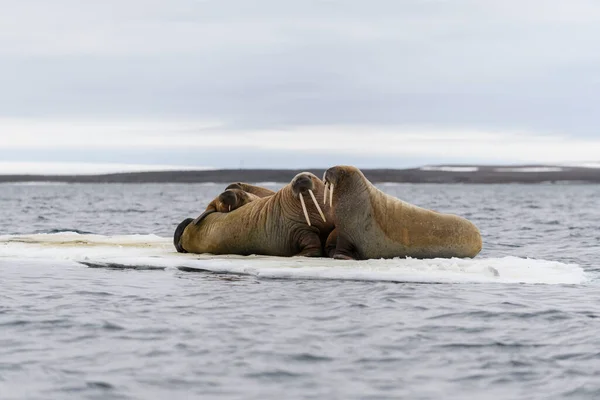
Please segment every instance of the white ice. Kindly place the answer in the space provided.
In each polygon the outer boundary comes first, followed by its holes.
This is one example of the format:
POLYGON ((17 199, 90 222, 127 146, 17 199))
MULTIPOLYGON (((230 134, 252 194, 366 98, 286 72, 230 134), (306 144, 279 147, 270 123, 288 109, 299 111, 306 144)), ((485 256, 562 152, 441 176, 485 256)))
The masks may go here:
POLYGON ((66 232, 55 234, 0 236, 0 262, 17 261, 21 264, 28 261, 33 264, 46 263, 71 265, 80 261, 102 265, 111 264, 126 267, 176 268, 181 267, 218 272, 252 275, 261 278, 322 279, 405 282, 458 283, 493 282, 504 283, 579 284, 588 281, 585 271, 578 265, 544 260, 513 257, 462 259, 406 259, 351 261, 297 257, 286 258, 262 256, 223 256, 184 254, 176 253, 171 239, 152 235, 101 236, 66 232))
POLYGON ((468 166, 461 166, 463 167, 455 166, 425 166, 420 168, 420 170, 427 171, 432 171, 455 172, 476 172, 480 169, 478 167, 468 166))
POLYGON ((497 172, 520 172, 527 173, 548 172, 559 172, 564 170, 560 167, 510 167, 512 168, 506 167, 501 168, 495 168, 494 171, 497 172))

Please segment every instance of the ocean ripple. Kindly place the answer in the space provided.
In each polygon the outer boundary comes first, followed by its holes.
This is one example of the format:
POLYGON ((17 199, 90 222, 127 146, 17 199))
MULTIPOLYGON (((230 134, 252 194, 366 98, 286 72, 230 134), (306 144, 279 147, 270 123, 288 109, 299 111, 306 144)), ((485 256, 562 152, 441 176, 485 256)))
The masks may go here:
POLYGON ((598 230, 600 187, 588 185, 385 185, 383 189, 412 203, 469 216, 483 230, 484 250, 476 260, 392 260, 340 265, 330 260, 286 260, 264 257, 216 258, 174 254, 170 238, 177 220, 198 214, 203 204, 217 195, 224 185, 89 185, 3 185, 0 248, 0 395, 1 400, 62 398, 103 399, 221 398, 226 399, 334 398, 487 399, 594 399, 600 397, 600 311, 598 230))

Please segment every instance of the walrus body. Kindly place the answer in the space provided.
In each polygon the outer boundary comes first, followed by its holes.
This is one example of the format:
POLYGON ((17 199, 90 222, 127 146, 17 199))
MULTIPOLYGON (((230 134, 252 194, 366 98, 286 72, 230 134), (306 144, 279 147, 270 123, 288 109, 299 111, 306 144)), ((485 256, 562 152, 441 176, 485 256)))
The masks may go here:
POLYGON ((291 182, 273 195, 255 199, 244 206, 227 213, 213 212, 205 213, 192 224, 190 219, 186 219, 178 226, 174 236, 174 245, 179 252, 246 255, 255 254, 279 256, 304 256, 317 257, 323 254, 322 244, 333 228, 331 217, 325 222, 321 216, 317 204, 311 201, 310 190, 317 196, 323 196, 324 183, 311 173, 300 173, 291 182), (307 209, 306 218, 303 214, 303 208, 307 209), (310 225, 306 222, 310 219, 310 225))
POLYGON ((426 258, 475 257, 483 247, 479 230, 473 223, 457 215, 439 213, 416 206, 388 195, 373 186, 357 168, 348 166, 336 166, 325 171, 324 183, 332 186, 332 205, 331 212, 336 229, 331 234, 327 242, 327 247, 332 257, 342 259, 365 259, 403 257, 426 258))

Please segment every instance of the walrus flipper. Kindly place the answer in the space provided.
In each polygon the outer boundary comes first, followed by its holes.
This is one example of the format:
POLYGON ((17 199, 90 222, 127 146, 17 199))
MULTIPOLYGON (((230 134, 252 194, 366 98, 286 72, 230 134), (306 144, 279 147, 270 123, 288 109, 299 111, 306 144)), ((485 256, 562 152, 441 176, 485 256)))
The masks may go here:
POLYGON ((300 251, 294 256, 315 257, 320 257, 323 255, 323 251, 319 237, 317 233, 310 231, 304 233, 300 239, 299 243, 300 251))
POLYGON ((174 245, 177 251, 181 253, 187 253, 187 251, 181 246, 180 242, 181 236, 182 236, 185 229, 193 220, 192 218, 187 218, 178 225, 175 231, 174 236, 174 245))
POLYGON ((327 238, 324 248, 325 257, 326 256, 330 258, 333 258, 336 250, 338 237, 338 230, 337 228, 332 231, 331 232, 327 238))
POLYGON ((214 209, 208 209, 205 211, 198 217, 194 220, 192 220, 194 225, 198 225, 209 215, 218 211, 214 209))
POLYGON ((335 251, 332 258, 336 259, 345 260, 356 260, 361 259, 358 253, 355 245, 348 240, 342 235, 337 234, 337 238, 335 251))

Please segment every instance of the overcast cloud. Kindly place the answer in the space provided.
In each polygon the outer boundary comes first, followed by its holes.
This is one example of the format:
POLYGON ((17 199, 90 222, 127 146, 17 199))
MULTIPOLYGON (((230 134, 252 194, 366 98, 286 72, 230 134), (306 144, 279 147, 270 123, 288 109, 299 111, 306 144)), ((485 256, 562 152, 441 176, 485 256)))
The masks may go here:
POLYGON ((324 167, 339 162, 368 167, 401 167, 428 163, 593 161, 600 155, 600 3, 594 0, 484 0, 277 1, 107 0, 99 3, 71 0, 0 2, 0 161, 74 161, 227 167, 324 167))

